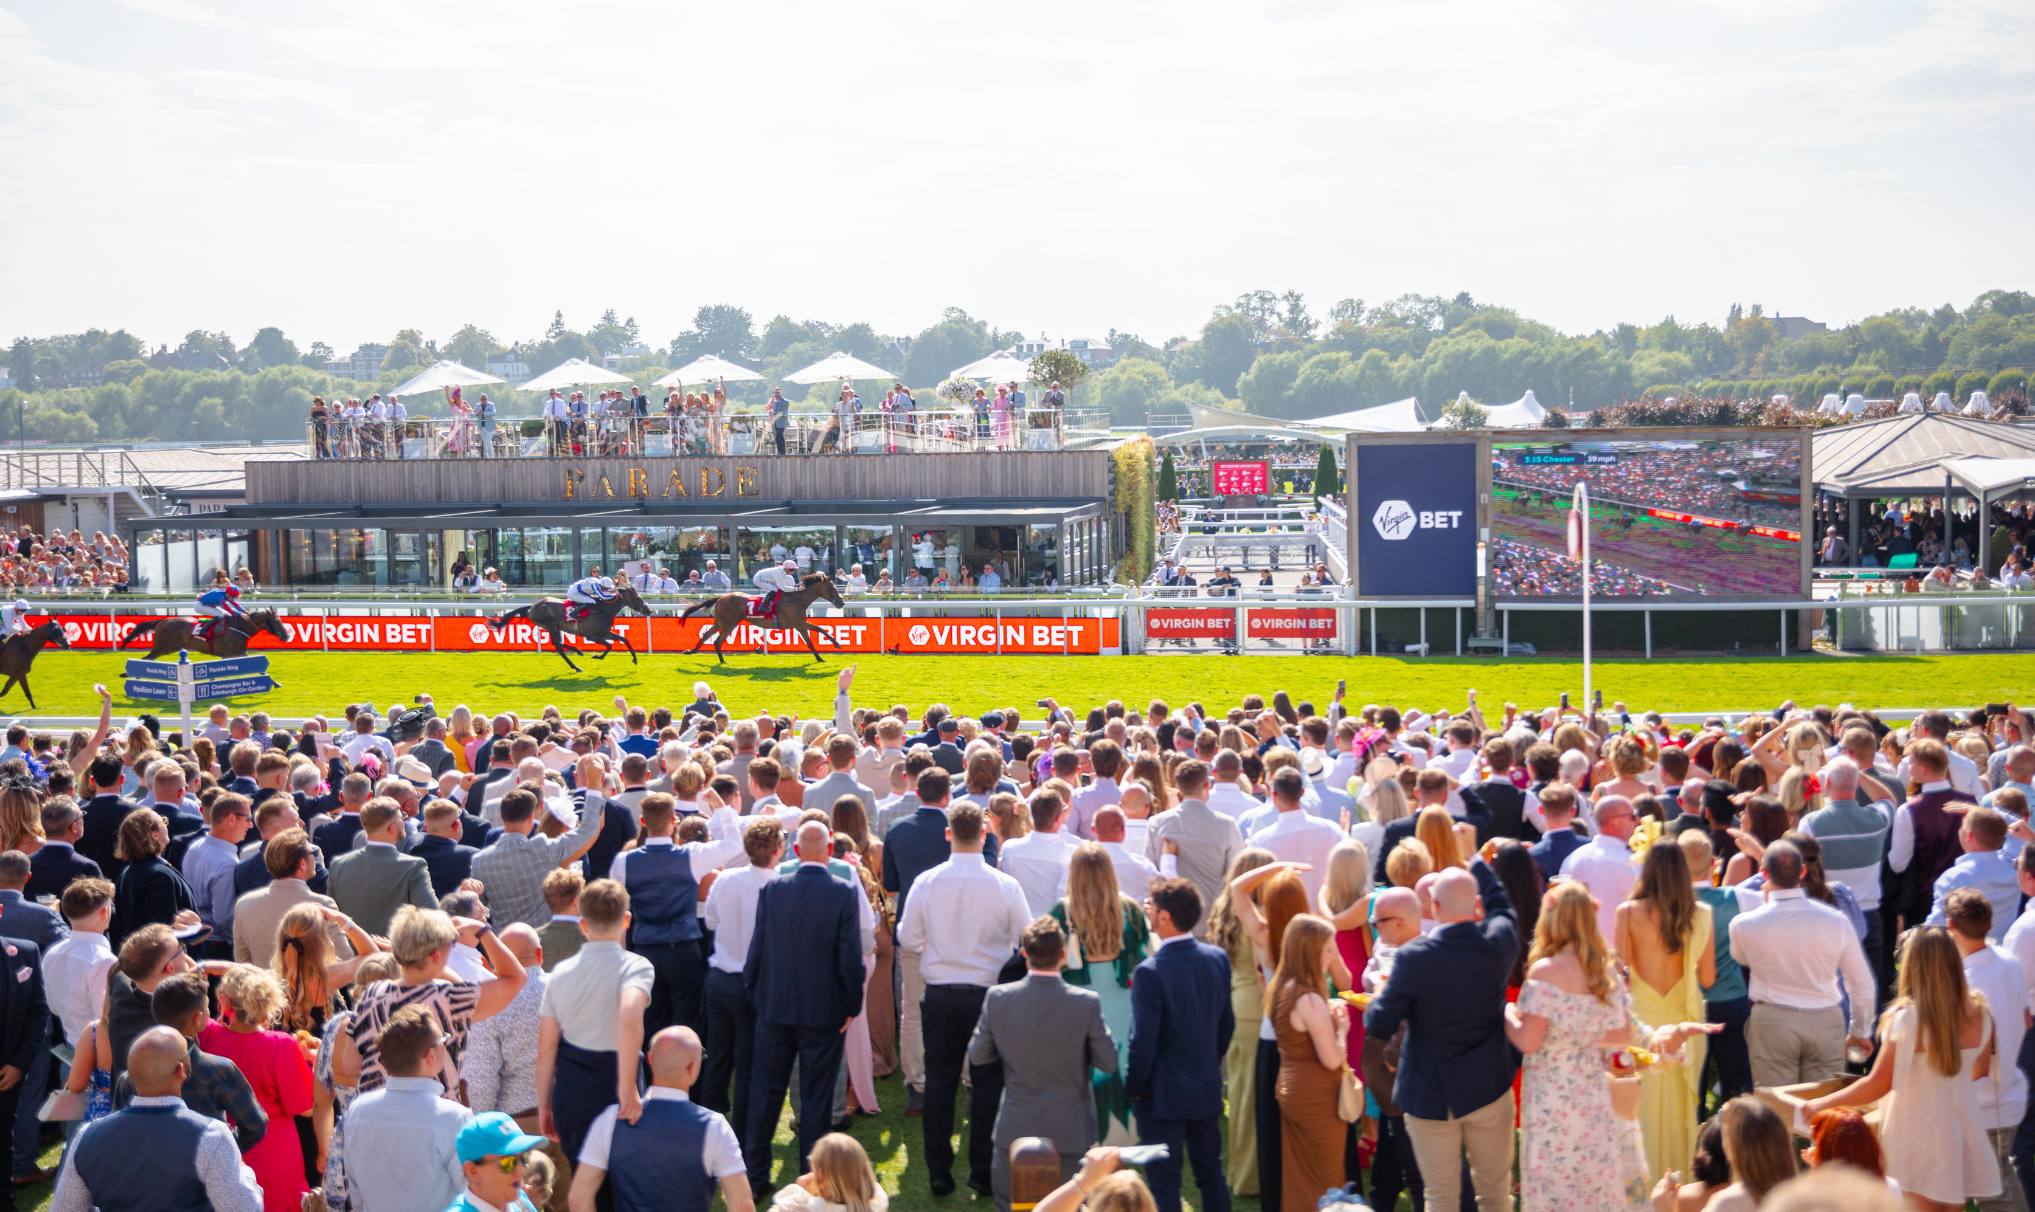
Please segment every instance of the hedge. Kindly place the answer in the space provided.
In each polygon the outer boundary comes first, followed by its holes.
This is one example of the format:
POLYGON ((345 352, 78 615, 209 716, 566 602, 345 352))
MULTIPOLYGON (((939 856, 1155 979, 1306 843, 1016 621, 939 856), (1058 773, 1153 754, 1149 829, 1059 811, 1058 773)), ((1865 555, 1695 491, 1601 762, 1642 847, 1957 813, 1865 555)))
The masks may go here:
POLYGON ((2011 368, 2002 371, 1991 378, 1986 388, 1989 398, 2002 396, 2009 391, 2024 389, 2027 382, 2027 373, 2020 369, 2011 368))
POLYGON ((1957 374, 1953 371, 1938 371, 1925 378, 1921 391, 1925 404, 1933 400, 1936 395, 1947 392, 1954 392, 1957 385, 1957 374))
POLYGON ((1970 371, 1959 377, 1953 392, 1953 403, 1961 408, 1969 401, 1971 393, 1984 390, 1991 376, 1982 371, 1970 371))
POLYGON ((1155 445, 1150 438, 1142 436, 1123 443, 1113 454, 1116 508, 1126 518, 1128 550, 1116 568, 1116 580, 1139 585, 1152 571, 1156 544, 1156 524, 1154 470, 1155 445))
POLYGON ((1881 373, 1866 380, 1863 393, 1867 399, 1877 400, 1893 398, 1895 390, 1895 379, 1891 374, 1881 373))

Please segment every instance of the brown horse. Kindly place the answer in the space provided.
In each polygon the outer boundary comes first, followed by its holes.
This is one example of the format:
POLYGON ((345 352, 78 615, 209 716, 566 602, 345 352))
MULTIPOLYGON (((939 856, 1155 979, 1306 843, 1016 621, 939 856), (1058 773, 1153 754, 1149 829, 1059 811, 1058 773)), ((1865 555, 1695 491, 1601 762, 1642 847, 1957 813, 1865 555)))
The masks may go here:
POLYGON ((571 634, 602 644, 604 649, 593 658, 604 660, 618 640, 630 653, 633 663, 638 663, 637 655, 624 634, 613 629, 613 621, 622 609, 632 609, 646 616, 653 612, 633 586, 622 585, 611 600, 594 604, 582 618, 575 620, 569 618, 568 603, 559 599, 544 598, 533 604, 511 610, 488 620, 489 625, 499 632, 511 621, 521 618, 548 632, 553 647, 575 672, 581 671, 572 661, 562 643, 562 634, 571 634))
POLYGON ((6 682, 0 689, 1 698, 18 682, 32 710, 36 706, 29 688, 28 675, 35 658, 46 645, 52 643, 60 649, 69 649, 71 645, 60 623, 52 619, 23 633, 9 637, 0 647, 0 674, 5 674, 6 682))
MULTIPOLYGON (((774 613, 766 618, 751 618, 746 604, 756 595, 733 592, 702 600, 689 607, 680 617, 687 618, 711 608, 715 624, 686 655, 699 651, 711 633, 719 661, 725 663, 723 640, 745 621, 765 628, 794 630, 803 639, 816 661, 822 660, 814 642, 806 611, 816 598, 824 598, 837 607, 846 609, 843 600, 830 578, 820 573, 810 573, 803 577, 799 588, 781 594, 776 603, 774 613)), ((829 641, 839 648, 839 641, 828 631, 829 641)))
POLYGON ((289 635, 273 609, 253 611, 244 617, 224 617, 217 620, 210 633, 203 641, 193 641, 197 623, 189 618, 174 617, 137 624, 120 642, 123 649, 140 637, 149 636, 152 642, 148 660, 183 650, 226 658, 240 657, 247 653, 252 636, 264 633, 286 642, 289 635))

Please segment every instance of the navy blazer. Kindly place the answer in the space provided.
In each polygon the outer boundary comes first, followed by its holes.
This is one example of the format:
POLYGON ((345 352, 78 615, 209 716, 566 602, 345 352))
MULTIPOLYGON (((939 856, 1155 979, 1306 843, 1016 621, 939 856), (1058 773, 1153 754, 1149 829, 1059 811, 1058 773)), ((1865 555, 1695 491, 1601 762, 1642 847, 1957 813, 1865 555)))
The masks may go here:
MULTIPOLYGON (((245 843, 242 848, 243 858, 236 864, 234 878, 234 895, 236 900, 249 892, 268 887, 274 881, 265 865, 265 842, 257 840, 245 843)), ((314 845, 314 876, 306 883, 309 889, 320 894, 326 894, 328 875, 323 855, 314 845)))
POLYGON ((1506 991, 1521 945, 1514 912, 1498 879, 1480 859, 1472 864, 1485 911, 1482 921, 1450 923, 1407 943, 1396 954, 1388 983, 1366 1012, 1363 1023, 1367 1038, 1389 1039, 1404 1022, 1407 1026, 1392 1098, 1405 1113, 1424 1119, 1458 1118, 1488 1105, 1508 1091, 1520 1060, 1503 1031, 1506 991))
POLYGON ((864 983, 857 898, 862 893, 820 866, 802 864, 793 874, 772 880, 760 889, 744 978, 759 1024, 838 1028, 861 1011, 864 983))
POLYGON ((1140 1114, 1171 1120, 1199 1120, 1221 1113, 1224 1096, 1224 1058, 1236 1026, 1230 995, 1231 965, 1223 949, 1188 938, 1160 945, 1135 971, 1132 983, 1133 1015, 1128 1044, 1126 1087, 1140 1114))
POLYGON ((60 842, 46 842, 30 859, 31 873, 25 892, 31 900, 45 895, 60 896, 70 883, 79 878, 102 878, 102 871, 98 864, 80 855, 71 845, 60 842))
POLYGON ((25 898, 21 891, 0 888, 0 937, 28 940, 45 952, 70 936, 69 926, 57 912, 25 898))
POLYGON ((471 875, 472 860, 479 850, 446 838, 428 834, 419 836, 408 853, 425 860, 427 866, 434 895, 440 898, 458 890, 463 881, 471 875))
POLYGON ((346 814, 342 813, 317 826, 312 833, 312 839, 321 851, 331 855, 342 856, 353 849, 355 839, 363 830, 358 814, 346 814))
POLYGON ((106 879, 117 881, 120 871, 126 865, 115 858, 119 827, 125 817, 142 806, 116 794, 100 794, 82 804, 83 832, 75 847, 78 853, 98 866, 106 879))
MULTIPOLYGON (((0 940, 0 947, 4 947, 5 975, 0 978, 0 1054, 0 1065, 11 1065, 25 1074, 49 1041, 51 1022, 40 967, 41 949, 31 941, 15 939, 0 940)), ((36 1090, 34 1097, 41 1098, 41 1092, 36 1090)))

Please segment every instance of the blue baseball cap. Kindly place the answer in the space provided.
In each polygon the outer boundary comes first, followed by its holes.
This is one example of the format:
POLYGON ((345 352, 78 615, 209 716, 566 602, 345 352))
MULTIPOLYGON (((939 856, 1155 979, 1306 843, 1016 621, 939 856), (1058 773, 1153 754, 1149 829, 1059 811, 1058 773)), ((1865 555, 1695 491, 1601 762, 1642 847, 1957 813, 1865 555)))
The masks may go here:
POLYGON ((545 1144, 546 1137, 523 1133, 509 1115, 499 1112, 481 1114, 459 1131, 456 1140, 457 1156, 462 1163, 476 1161, 491 1155, 518 1155, 545 1144))

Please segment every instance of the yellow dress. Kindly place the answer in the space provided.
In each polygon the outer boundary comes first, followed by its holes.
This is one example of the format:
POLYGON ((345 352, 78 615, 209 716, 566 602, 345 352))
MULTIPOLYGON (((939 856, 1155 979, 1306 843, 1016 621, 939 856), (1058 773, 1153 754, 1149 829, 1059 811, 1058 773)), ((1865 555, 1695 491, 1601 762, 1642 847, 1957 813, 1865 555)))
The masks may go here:
POLYGON ((1227 1175, 1233 1195, 1255 1195, 1258 1191, 1257 1151, 1254 1085, 1262 993, 1256 970, 1250 959, 1250 943, 1243 943, 1246 955, 1241 965, 1232 959, 1231 1003, 1236 1019, 1236 1029, 1225 1059, 1229 1141, 1227 1175))
MULTIPOLYGON (((1640 1123, 1643 1136, 1649 1187, 1671 1168, 1687 1173, 1694 1153, 1699 1125, 1698 1083, 1704 1066, 1706 1039, 1700 1036, 1685 1041, 1683 1062, 1653 1067, 1641 1075, 1640 1123)), ((1698 904, 1696 918, 1682 949, 1683 966, 1680 980, 1664 995, 1637 977, 1631 981, 1633 1016, 1640 1022, 1654 1027, 1704 1019, 1705 1008, 1697 972, 1703 941, 1711 937, 1712 919, 1710 907, 1698 904)))

